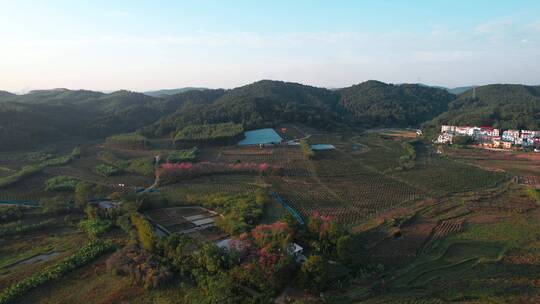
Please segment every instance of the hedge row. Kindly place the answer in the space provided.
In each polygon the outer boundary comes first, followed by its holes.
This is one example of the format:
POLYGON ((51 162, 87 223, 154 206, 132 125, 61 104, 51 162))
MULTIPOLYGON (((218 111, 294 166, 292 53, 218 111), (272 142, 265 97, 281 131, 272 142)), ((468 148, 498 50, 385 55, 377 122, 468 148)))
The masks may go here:
POLYGON ((154 229, 151 223, 142 215, 136 212, 132 212, 130 216, 131 223, 135 226, 139 239, 141 245, 146 251, 152 252, 155 247, 156 242, 157 238, 154 232, 154 229))

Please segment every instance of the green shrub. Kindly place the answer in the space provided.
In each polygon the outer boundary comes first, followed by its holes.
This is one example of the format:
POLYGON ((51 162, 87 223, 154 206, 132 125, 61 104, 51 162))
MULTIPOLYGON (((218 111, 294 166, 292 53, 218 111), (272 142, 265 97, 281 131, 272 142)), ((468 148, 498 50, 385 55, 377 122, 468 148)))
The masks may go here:
POLYGON ((194 199, 194 203, 200 204, 205 207, 216 211, 224 216, 216 221, 217 226, 229 234, 236 235, 249 230, 255 226, 262 216, 265 202, 268 200, 266 193, 260 189, 255 195, 251 194, 237 194, 221 193, 201 196, 194 199))
POLYGON ((99 240, 94 240, 82 246, 80 250, 73 255, 50 267, 49 267, 38 273, 26 278, 19 282, 14 284, 3 290, 0 294, 0 304, 14 303, 15 300, 30 290, 53 280, 60 278, 65 274, 95 259, 95 258, 112 249, 113 247, 112 243, 99 240))
POLYGON ((182 144, 182 143, 191 144, 199 143, 204 144, 231 144, 240 139, 243 135, 244 129, 242 124, 237 124, 230 122, 226 123, 195 125, 188 126, 178 131, 174 138, 174 142, 182 144))
POLYGON ((92 237, 96 237, 106 232, 112 227, 112 223, 111 221, 106 219, 95 218, 93 219, 87 219, 83 220, 79 223, 79 227, 84 231, 90 236, 92 237))
POLYGON ((130 218, 130 214, 126 213, 126 214, 119 216, 116 220, 116 226, 117 226, 125 232, 131 239, 135 239, 136 235, 132 224, 130 218))
POLYGON ((403 142, 401 145, 402 149, 403 147, 403 152, 399 159, 400 166, 401 167, 397 169, 405 170, 409 170, 413 168, 414 168, 416 159, 416 150, 414 146, 409 142, 403 142))
POLYGON ((74 203, 62 197, 55 197, 51 198, 46 198, 41 200, 40 205, 45 213, 52 214, 69 214, 77 209, 74 203))
POLYGON ((19 206, 8 206, 4 207, 0 207, 0 223, 2 223, 14 221, 21 219, 24 215, 24 209, 26 208, 19 206))
POLYGON ((56 177, 49 179, 45 182, 45 190, 48 191, 73 191, 77 187, 78 181, 75 179, 65 176, 56 176, 56 177))
POLYGON ((301 140, 300 141, 300 147, 302 151, 302 152, 307 159, 311 159, 315 156, 315 152, 312 150, 310 145, 307 140, 303 139, 301 140))
POLYGON ((136 212, 132 212, 130 218, 132 223, 135 227, 142 247, 146 250, 152 252, 155 247, 157 240, 157 238, 154 232, 154 229, 150 222, 142 215, 136 212))
POLYGON ((105 177, 109 177, 111 176, 118 175, 120 172, 121 171, 117 168, 113 166, 105 164, 100 164, 95 167, 94 170, 95 173, 105 177))
POLYGON ((107 138, 105 142, 109 145, 114 146, 121 148, 132 149, 144 149, 149 146, 149 142, 146 137, 140 134, 136 133, 128 133, 126 134, 120 134, 112 136, 107 138))
POLYGON ((146 176, 154 176, 154 169, 153 158, 136 158, 138 159, 127 160, 118 162, 118 167, 127 172, 138 174, 146 176))
POLYGON ((190 162, 194 162, 196 159, 198 151, 197 147, 194 147, 190 149, 180 150, 175 151, 169 154, 167 158, 167 162, 171 163, 190 162))
POLYGON ((539 191, 531 187, 530 187, 526 189, 527 193, 527 194, 531 199, 532 200, 540 206, 540 195, 539 191))

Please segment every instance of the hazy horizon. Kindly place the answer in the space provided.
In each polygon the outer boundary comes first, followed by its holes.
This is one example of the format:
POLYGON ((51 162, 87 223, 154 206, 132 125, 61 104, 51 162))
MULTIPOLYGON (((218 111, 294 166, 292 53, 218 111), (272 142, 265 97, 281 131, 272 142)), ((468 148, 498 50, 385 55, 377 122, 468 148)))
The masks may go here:
MULTIPOLYGON (((119 88, 110 90, 94 89, 86 88, 82 87, 78 88, 58 87, 42 88, 26 88, 16 91, 5 90, 0 87, 0 91, 6 91, 13 94, 22 95, 30 93, 32 91, 37 91, 58 90, 65 89, 74 91, 79 90, 86 90, 105 93, 106 94, 124 90, 142 93, 158 91, 174 90, 179 89, 226 89, 232 89, 251 84, 256 82, 265 80, 276 81, 285 81, 278 79, 260 79, 236 86, 226 87, 213 87, 191 86, 186 86, 170 87, 145 90, 132 90, 123 88, 119 88)), ((377 79, 368 79, 350 85, 355 85, 367 81, 380 81, 385 83, 397 85, 406 84, 419 84, 434 87, 439 87, 449 89, 455 89, 465 87, 474 87, 496 84, 520 84, 532 86, 539 86, 539 84, 510 83, 495 83, 475 84, 452 87, 434 84, 418 83, 410 82, 412 83, 392 83, 377 79)), ((331 90, 344 88, 346 87, 330 87, 318 86, 307 83, 297 82, 292 82, 304 85, 328 89, 331 90)))
POLYGON ((232 88, 264 79, 282 80, 320 87, 339 88, 370 80, 377 80, 389 83, 420 83, 451 88, 464 86, 500 83, 540 84, 540 1, 483 1, 410 1, 406 3, 391 1, 338 1, 334 2, 312 1, 257 3, 250 1, 163 1, 119 2, 95 1, 90 4, 74 1, 23 2, 0 1, 0 90, 18 92, 39 89, 63 88, 108 91, 123 89, 142 92, 146 91, 187 87, 232 88))

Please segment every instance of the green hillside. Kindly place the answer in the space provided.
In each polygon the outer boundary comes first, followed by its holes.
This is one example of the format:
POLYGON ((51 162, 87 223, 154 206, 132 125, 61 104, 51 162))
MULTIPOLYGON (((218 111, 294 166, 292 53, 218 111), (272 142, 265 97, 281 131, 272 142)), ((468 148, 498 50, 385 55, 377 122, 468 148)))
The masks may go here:
POLYGON ((414 126, 432 118, 445 111, 449 102, 453 100, 454 95, 448 93, 446 90, 414 84, 408 84, 394 85, 376 81, 368 81, 363 83, 339 90, 341 96, 340 103, 352 116, 352 122, 358 124, 366 126, 414 126))
POLYGON ((111 135, 132 132, 138 130, 147 137, 173 136, 180 130, 190 125, 215 124, 230 122, 240 124, 246 129, 274 126, 281 123, 299 123, 327 130, 357 128, 419 126, 423 123, 428 130, 435 130, 442 123, 481 125, 492 125, 502 128, 540 128, 540 87, 518 85, 491 85, 476 88, 476 97, 472 99, 472 89, 456 97, 443 89, 414 84, 394 85, 376 81, 369 81, 343 89, 333 90, 279 81, 264 80, 230 90, 192 90, 160 98, 123 90, 107 94, 93 91, 60 89, 32 91, 24 96, 1 92, 0 100, 0 139, 10 145, 3 145, 2 149, 22 148, 40 143, 61 139, 66 136, 81 136, 87 138, 104 138, 111 135))
POLYGON ((473 99, 473 91, 470 90, 462 94, 448 105, 448 111, 443 113, 425 125, 428 129, 437 127, 444 124, 489 125, 504 129, 540 129, 540 86, 531 86, 507 84, 495 84, 485 86, 477 87, 475 91, 476 96, 473 99))

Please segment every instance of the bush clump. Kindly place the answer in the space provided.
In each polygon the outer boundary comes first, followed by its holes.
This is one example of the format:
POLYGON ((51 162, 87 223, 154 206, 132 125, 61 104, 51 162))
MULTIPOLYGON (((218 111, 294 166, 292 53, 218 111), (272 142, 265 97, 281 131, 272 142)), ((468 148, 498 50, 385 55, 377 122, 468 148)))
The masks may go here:
POLYGON ((121 171, 117 168, 113 166, 105 164, 99 164, 101 165, 97 165, 94 169, 94 172, 101 176, 108 177, 118 175, 120 172, 121 171))
POLYGON ((128 133, 124 134, 120 134, 109 137, 106 139, 105 143, 110 146, 127 149, 145 149, 149 147, 149 143, 148 139, 144 136, 140 134, 136 133, 128 133))
POLYGON ((79 223, 79 227, 84 231, 90 236, 92 237, 96 237, 108 231, 112 226, 112 222, 107 219, 95 218, 93 219, 87 219, 83 220, 79 223))
POLYGON ((307 159, 313 159, 315 155, 315 152, 312 150, 310 145, 307 140, 303 139, 301 140, 300 141, 300 147, 302 151, 302 152, 307 159))
POLYGON ((146 176, 154 176, 154 164, 152 158, 138 158, 136 159, 126 160, 117 162, 119 168, 127 172, 138 174, 146 176))
POLYGON ((67 176, 56 176, 56 177, 49 179, 45 182, 45 190, 48 191, 74 191, 78 184, 77 180, 67 176))
POLYGON ((540 192, 537 190, 531 187, 530 187, 525 191, 527 191, 527 195, 537 204, 540 206, 540 192))
POLYGON ((136 228, 140 243, 143 249, 148 250, 146 251, 152 252, 155 247, 157 240, 154 230, 151 224, 144 216, 137 212, 133 212, 130 217, 131 222, 136 228))
POLYGON ((18 206, 9 206, 5 207, 0 207, 0 223, 4 223, 18 220, 24 217, 24 207, 18 206))
POLYGON ((226 123, 195 125, 188 126, 178 131, 175 136, 174 139, 175 144, 180 145, 193 145, 197 144, 218 145, 226 145, 235 143, 243 137, 244 128, 243 128, 242 124, 237 124, 230 122, 226 123))
POLYGON ((196 161, 198 151, 197 147, 194 147, 190 149, 178 150, 173 152, 168 155, 167 160, 168 163, 192 162, 196 161))

